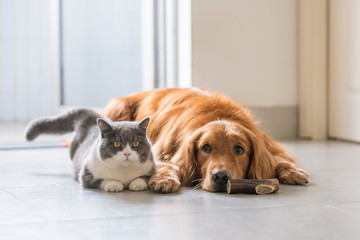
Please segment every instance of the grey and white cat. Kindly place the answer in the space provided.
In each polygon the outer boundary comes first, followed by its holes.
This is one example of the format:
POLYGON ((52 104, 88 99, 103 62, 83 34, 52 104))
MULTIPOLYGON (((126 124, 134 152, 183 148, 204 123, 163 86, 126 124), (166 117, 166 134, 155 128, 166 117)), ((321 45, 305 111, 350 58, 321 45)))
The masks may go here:
POLYGON ((153 172, 155 168, 151 144, 146 135, 147 127, 151 117, 144 118, 141 122, 114 122, 104 118, 94 111, 87 109, 76 109, 55 117, 39 119, 32 121, 28 126, 25 132, 26 138, 29 142, 42 134, 62 134, 75 131, 75 136, 70 147, 70 156, 73 162, 73 166, 74 178, 85 187, 90 188, 96 188, 111 192, 118 192, 126 188, 133 191, 140 191, 148 189, 147 179, 153 172))

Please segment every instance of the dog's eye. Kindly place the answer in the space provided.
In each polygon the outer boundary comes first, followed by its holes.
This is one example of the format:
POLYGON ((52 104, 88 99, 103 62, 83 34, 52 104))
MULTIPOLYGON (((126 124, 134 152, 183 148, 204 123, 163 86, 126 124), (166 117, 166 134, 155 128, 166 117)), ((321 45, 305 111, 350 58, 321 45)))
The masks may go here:
POLYGON ((208 144, 204 144, 201 149, 203 149, 201 150, 207 153, 211 153, 212 151, 212 149, 210 145, 208 144))
POLYGON ((244 150, 241 146, 237 145, 235 147, 234 145, 234 150, 235 154, 240 155, 244 153, 244 150))

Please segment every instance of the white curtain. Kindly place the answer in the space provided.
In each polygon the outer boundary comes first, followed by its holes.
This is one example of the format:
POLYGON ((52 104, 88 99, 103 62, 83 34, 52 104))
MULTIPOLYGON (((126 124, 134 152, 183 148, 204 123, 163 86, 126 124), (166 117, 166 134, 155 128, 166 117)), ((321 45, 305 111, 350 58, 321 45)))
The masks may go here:
POLYGON ((53 114, 57 105, 57 81, 54 77, 54 58, 52 49, 54 28, 52 20, 54 16, 58 12, 53 12, 51 7, 58 1, 50 0, 0 0, 0 121, 26 121, 36 117, 53 114))

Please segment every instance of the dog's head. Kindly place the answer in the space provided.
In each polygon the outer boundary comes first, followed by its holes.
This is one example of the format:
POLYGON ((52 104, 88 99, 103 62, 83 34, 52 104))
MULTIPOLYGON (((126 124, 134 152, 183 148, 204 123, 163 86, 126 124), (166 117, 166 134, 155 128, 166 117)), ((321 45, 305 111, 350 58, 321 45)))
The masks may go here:
POLYGON ((178 152, 178 160, 182 166, 181 169, 182 180, 184 185, 191 185, 193 181, 200 180, 202 189, 213 192, 224 190, 228 180, 229 179, 255 178, 260 179, 272 177, 273 168, 272 163, 272 156, 268 150, 267 137, 259 131, 247 128, 238 123, 230 121, 214 121, 205 125, 197 130, 185 140, 184 144, 178 152))

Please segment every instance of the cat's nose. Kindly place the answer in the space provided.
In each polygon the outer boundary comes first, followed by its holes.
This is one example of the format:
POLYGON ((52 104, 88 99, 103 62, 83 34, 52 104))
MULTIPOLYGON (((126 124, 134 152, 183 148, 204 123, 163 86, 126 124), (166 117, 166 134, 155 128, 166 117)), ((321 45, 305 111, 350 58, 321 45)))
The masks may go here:
POLYGON ((124 153, 124 155, 128 158, 131 154, 132 153, 124 153))

